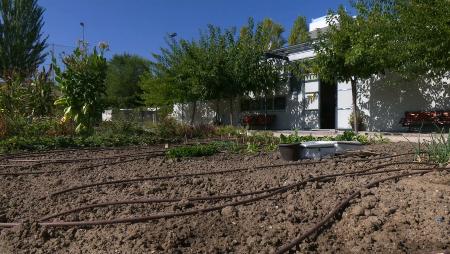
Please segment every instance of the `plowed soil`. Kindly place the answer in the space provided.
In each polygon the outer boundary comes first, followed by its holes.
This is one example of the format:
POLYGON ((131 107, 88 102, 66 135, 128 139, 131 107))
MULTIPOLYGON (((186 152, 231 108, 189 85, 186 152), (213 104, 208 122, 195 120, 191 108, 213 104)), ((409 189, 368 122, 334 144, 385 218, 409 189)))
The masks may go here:
MULTIPOLYGON (((251 196, 209 201, 189 201, 187 198, 242 193, 284 186, 316 176, 344 172, 352 172, 391 162, 413 161, 413 155, 384 159, 375 159, 380 155, 392 155, 413 151, 411 145, 405 143, 366 146, 363 150, 375 153, 367 157, 368 161, 354 161, 355 156, 346 158, 341 162, 336 162, 337 158, 324 158, 320 164, 296 165, 259 169, 255 166, 284 163, 277 153, 263 153, 255 155, 243 155, 222 153, 209 157, 171 160, 161 156, 152 156, 134 161, 85 169, 79 167, 109 162, 118 162, 127 158, 103 159, 111 156, 136 154, 162 148, 153 147, 91 151, 79 150, 30 156, 24 155, 19 159, 37 160, 83 158, 99 158, 95 160, 69 163, 54 163, 32 166, 35 162, 18 162, 2 158, 0 164, 28 166, 20 167, 0 167, 0 172, 60 171, 46 174, 0 176, 0 223, 21 222, 19 226, 8 228, 0 228, 0 253, 272 253, 312 227, 323 218, 339 203, 354 191, 374 180, 398 174, 397 172, 360 176, 341 176, 321 182, 313 182, 252 203, 186 216, 144 222, 82 227, 55 227, 41 226, 37 223, 42 217, 85 205, 113 201, 151 198, 168 199, 180 198, 182 201, 145 204, 129 204, 89 209, 54 218, 47 221, 89 221, 136 217, 167 213, 177 213, 216 206, 255 197, 251 196), (238 172, 98 186, 74 191, 55 196, 49 194, 68 188, 90 183, 157 176, 226 170, 245 167, 249 169, 238 172)), ((331 223, 301 243, 296 251, 300 253, 429 253, 450 249, 450 172, 440 171, 384 182, 373 188, 363 190, 331 223)), ((393 165, 374 170, 422 168, 426 165, 393 165)))

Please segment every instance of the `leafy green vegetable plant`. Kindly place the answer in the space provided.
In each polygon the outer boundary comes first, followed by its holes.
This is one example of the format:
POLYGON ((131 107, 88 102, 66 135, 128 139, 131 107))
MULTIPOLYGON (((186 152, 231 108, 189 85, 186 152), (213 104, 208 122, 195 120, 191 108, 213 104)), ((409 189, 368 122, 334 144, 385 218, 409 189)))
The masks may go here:
POLYGON ((105 84, 107 66, 107 62, 104 56, 103 56, 107 46, 100 47, 99 52, 95 47, 92 53, 88 52, 86 44, 82 44, 75 49, 71 55, 66 56, 63 60, 65 66, 64 70, 57 66, 55 58, 53 61, 56 76, 55 78, 62 92, 62 96, 55 101, 55 105, 59 105, 64 107, 64 115, 61 122, 66 122, 70 120, 74 120, 76 124, 76 132, 80 134, 92 134, 94 124, 103 111, 102 98, 105 94, 106 89, 105 84))

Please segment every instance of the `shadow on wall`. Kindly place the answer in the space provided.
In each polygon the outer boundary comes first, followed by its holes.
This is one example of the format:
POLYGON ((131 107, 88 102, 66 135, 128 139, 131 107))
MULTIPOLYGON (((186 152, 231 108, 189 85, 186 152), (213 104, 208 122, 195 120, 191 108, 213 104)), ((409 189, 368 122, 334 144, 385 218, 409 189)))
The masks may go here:
POLYGON ((287 101, 287 108, 289 125, 289 129, 304 129, 304 106, 300 99, 301 93, 295 91, 287 101))
MULTIPOLYGON (((319 110, 311 109, 313 110, 308 110, 309 106, 313 103, 307 99, 301 97, 303 96, 302 92, 293 92, 290 99, 287 104, 288 114, 288 121, 290 122, 289 129, 297 129, 302 130, 315 129, 319 128, 319 110)), ((318 100, 318 98, 315 99, 318 100)))
POLYGON ((406 111, 423 111, 446 110, 450 110, 450 83, 448 79, 443 79, 435 81, 431 80, 407 81, 394 74, 388 74, 380 78, 374 78, 367 81, 362 85, 360 97, 368 99, 359 99, 361 109, 369 115, 367 125, 369 131, 405 131, 409 129, 404 127, 399 122, 406 111))

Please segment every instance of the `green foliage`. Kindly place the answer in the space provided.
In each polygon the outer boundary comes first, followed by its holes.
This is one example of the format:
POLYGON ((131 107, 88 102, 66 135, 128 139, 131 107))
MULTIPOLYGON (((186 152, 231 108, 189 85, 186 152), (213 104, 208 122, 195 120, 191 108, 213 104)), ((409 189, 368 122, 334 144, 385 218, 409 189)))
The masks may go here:
POLYGON ((104 135, 116 135, 120 134, 127 135, 150 135, 151 133, 143 128, 138 123, 131 121, 120 120, 117 120, 113 121, 109 121, 100 123, 98 127, 94 130, 98 133, 102 133, 104 135))
MULTIPOLYGON (((367 118, 367 117, 362 110, 357 113, 357 117, 356 122, 358 126, 358 130, 364 130, 366 126, 365 127, 365 122, 367 118)), ((354 116, 354 112, 352 112, 349 117, 348 122, 350 126, 353 126, 355 122, 354 116)))
POLYGON ((190 125, 181 123, 170 117, 162 119, 159 123, 152 125, 148 127, 149 131, 158 138, 176 141, 197 138, 204 138, 211 137, 216 135, 216 129, 214 126, 205 124, 197 125, 190 125))
POLYGON ((142 105, 142 96, 143 92, 139 84, 140 79, 142 75, 150 71, 150 61, 136 55, 122 54, 124 55, 114 55, 108 63, 108 67, 106 80, 107 92, 107 102, 110 106, 122 108, 133 108, 142 105))
MULTIPOLYGON (((282 134, 280 136, 280 143, 285 144, 289 144, 305 142, 314 141, 358 141, 362 144, 365 144, 374 143, 376 139, 369 139, 369 137, 365 135, 359 135, 352 131, 346 131, 342 134, 340 134, 333 137, 315 137, 311 135, 303 136, 299 136, 297 132, 293 134, 286 136, 282 134)), ((383 141, 385 141, 384 138, 383 141)))
POLYGON ((30 104, 31 116, 35 117, 39 117, 50 116, 55 110, 53 103, 55 99, 55 90, 56 88, 53 82, 50 78, 52 72, 52 68, 47 71, 46 72, 45 68, 40 72, 35 73, 29 87, 30 91, 30 97, 28 101, 30 104))
POLYGON ((215 132, 216 135, 223 136, 231 136, 238 137, 243 136, 246 132, 245 128, 228 125, 225 125, 223 126, 217 126, 215 132))
POLYGON ((200 145, 186 146, 173 148, 168 150, 166 153, 169 158, 174 158, 191 157, 195 157, 210 156, 219 152, 219 146, 215 144, 208 144, 204 145, 200 145))
POLYGON ((51 70, 47 71, 44 68, 41 72, 37 72, 29 79, 24 79, 17 75, 7 80, 2 84, 0 86, 0 112, 7 115, 12 118, 17 117, 39 117, 48 116, 54 113, 54 108, 53 103, 55 91, 55 87, 49 78, 50 76, 51 70))
POLYGON ((47 38, 42 38, 43 18, 44 9, 37 4, 38 0, 2 0, 0 3, 0 76, 3 80, 7 81, 13 78, 17 75, 22 78, 27 78, 37 70, 39 66, 43 63, 47 54, 44 52, 47 46, 46 42, 47 38))
POLYGON ((297 131, 295 131, 294 134, 291 134, 287 136, 282 134, 280 136, 280 143, 285 144, 291 144, 305 142, 313 141, 317 141, 318 140, 317 138, 312 136, 313 135, 303 136, 299 136, 297 131))
MULTIPOLYGON (((283 65, 279 59, 269 59, 264 56, 267 50, 284 45, 284 40, 281 36, 283 29, 279 24, 267 19, 255 26, 251 18, 248 24, 241 29, 240 37, 236 39, 235 28, 226 30, 210 25, 206 31, 201 32, 199 39, 190 41, 182 39, 178 40, 172 39, 167 40, 168 47, 161 49, 161 54, 154 54, 155 61, 151 64, 151 73, 144 75, 141 79, 140 85, 144 91, 143 97, 148 106, 166 106, 178 103, 190 103, 194 105, 192 115, 195 116, 195 107, 197 101, 220 100, 226 100, 231 101, 238 96, 248 94, 267 95, 276 91, 285 78, 282 74, 283 65)), ((191 123, 195 120, 191 116, 191 123)))
POLYGON ((307 22, 306 17, 302 16, 298 16, 294 23, 289 36, 288 41, 289 45, 292 45, 309 42, 311 38, 310 38, 308 26, 307 22))
POLYGON ((438 0, 386 0, 382 1, 366 0, 359 0, 356 5, 361 14, 370 14, 376 12, 380 14, 374 23, 381 27, 377 38, 373 38, 372 43, 378 40, 385 41, 390 41, 391 43, 384 45, 380 45, 374 44, 374 47, 386 53, 383 58, 393 63, 392 70, 397 72, 408 78, 417 78, 418 76, 433 77, 442 77, 447 75, 450 68, 450 58, 447 56, 450 51, 450 27, 448 23, 448 18, 450 15, 450 2, 438 0))
POLYGON ((416 155, 419 159, 422 153, 422 152, 426 153, 430 161, 446 165, 450 164, 450 130, 446 138, 443 132, 437 138, 431 135, 431 141, 423 141, 423 143, 419 143, 416 149, 416 155))
POLYGON ((99 119, 104 108, 102 104, 102 97, 105 93, 105 83, 107 66, 107 62, 103 55, 105 48, 100 48, 99 52, 95 47, 92 53, 88 52, 86 45, 83 44, 76 48, 71 55, 66 56, 63 60, 65 66, 64 71, 56 65, 56 60, 54 60, 56 79, 63 95, 54 103, 64 107, 64 116, 62 121, 65 122, 73 119, 77 123, 76 132, 82 134, 87 134, 92 133, 95 121, 99 119))
POLYGON ((65 148, 99 147, 113 147, 135 145, 145 145, 154 144, 156 141, 153 136, 120 135, 122 134, 112 135, 92 135, 87 137, 75 136, 40 137, 38 136, 28 137, 16 136, 6 139, 0 141, 0 152, 4 153, 22 150, 34 151, 39 150, 47 150, 65 148))
POLYGON ((250 135, 246 136, 244 140, 246 144, 246 148, 244 151, 247 153, 256 153, 262 151, 270 152, 276 150, 277 146, 279 142, 279 138, 275 137, 272 132, 257 132, 250 135))
POLYGON ((398 1, 396 8, 397 8, 398 17, 394 16, 391 20, 395 25, 395 31, 400 31, 394 34, 398 42, 392 50, 399 52, 397 60, 397 70, 410 76, 422 75, 427 76, 447 76, 450 69, 450 59, 449 55, 450 49, 450 26, 449 22, 450 12, 450 1, 442 0, 411 0, 409 1, 398 1))
POLYGON ((24 80, 17 76, 15 78, 11 78, 5 81, 6 82, 0 85, 1 90, 0 95, 0 112, 11 117, 16 116, 27 116, 29 112, 29 109, 26 102, 28 102, 29 95, 27 86, 24 85, 24 80))
MULTIPOLYGON (((353 107, 354 114, 359 111, 357 103, 357 87, 358 83, 375 75, 384 73, 384 71, 390 67, 392 63, 390 59, 392 52, 387 52, 386 49, 392 43, 387 36, 379 36, 386 32, 386 19, 383 12, 378 9, 373 9, 369 12, 359 12, 356 17, 350 16, 342 6, 335 12, 330 12, 327 18, 329 26, 328 30, 319 36, 317 42, 313 44, 315 50, 317 54, 313 61, 313 67, 314 73, 319 75, 323 79, 333 82, 337 81, 351 83, 353 107)), ((358 125, 355 117, 353 125, 355 131, 358 132, 358 125)))

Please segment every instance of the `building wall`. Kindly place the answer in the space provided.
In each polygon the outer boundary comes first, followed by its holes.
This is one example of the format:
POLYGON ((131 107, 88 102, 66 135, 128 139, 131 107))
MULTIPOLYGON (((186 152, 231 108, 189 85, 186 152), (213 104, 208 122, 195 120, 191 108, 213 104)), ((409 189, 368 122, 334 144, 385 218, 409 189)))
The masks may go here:
POLYGON ((382 77, 375 77, 362 83, 360 87, 358 102, 359 106, 367 116, 367 126, 369 131, 407 131, 408 129, 402 126, 399 122, 406 111, 423 111, 450 110, 450 79, 444 79, 435 81, 429 80, 422 80, 406 81, 397 75, 393 74, 388 74, 382 77))
MULTIPOLYGON (((358 96, 357 101, 359 108, 366 114, 366 129, 370 131, 408 131, 399 122, 406 111, 450 110, 450 79, 436 81, 424 80, 406 81, 394 74, 388 74, 381 77, 375 77, 358 84, 358 96)), ((272 129, 280 130, 293 129, 314 129, 319 128, 320 118, 319 97, 320 99, 319 81, 316 77, 312 76, 298 85, 297 89, 287 89, 282 93, 286 98, 286 110, 268 110, 266 114, 275 115, 276 119, 272 129)), ((336 129, 351 129, 349 118, 352 111, 352 103, 351 84, 341 81, 337 86, 336 129)), ((230 107, 228 101, 221 101, 218 108, 215 102, 199 102, 197 108, 196 123, 213 123, 218 109, 217 115, 222 124, 230 124, 230 107)), ((175 105, 173 116, 180 120, 189 123, 191 118, 192 104, 175 105)), ((241 112, 240 107, 240 98, 233 100, 233 125, 240 125, 244 114, 264 114, 264 111, 249 111, 241 112)), ((291 61, 314 57, 314 50, 307 50, 287 55, 291 61)))

